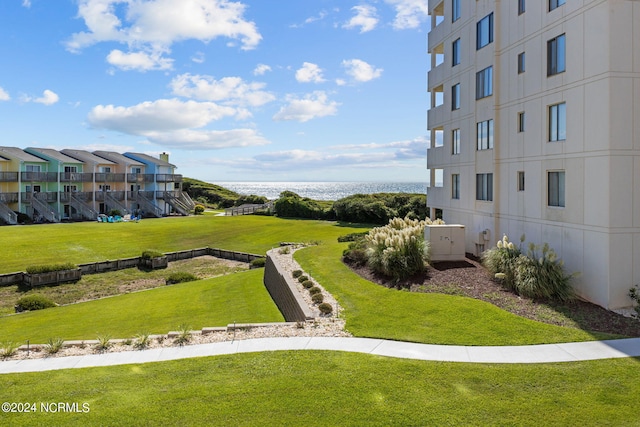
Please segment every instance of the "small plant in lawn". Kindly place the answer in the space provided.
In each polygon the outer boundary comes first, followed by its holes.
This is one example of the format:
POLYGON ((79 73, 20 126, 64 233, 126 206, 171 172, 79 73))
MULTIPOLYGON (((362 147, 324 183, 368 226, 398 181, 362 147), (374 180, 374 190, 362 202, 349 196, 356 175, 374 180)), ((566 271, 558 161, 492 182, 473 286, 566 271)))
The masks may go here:
POLYGON ((327 303, 321 303, 318 307, 321 313, 325 314, 329 314, 333 312, 333 308, 331 304, 327 303))
POLYGON ((27 311, 31 311, 44 309, 57 306, 54 302, 45 296, 38 294, 31 294, 23 297, 18 300, 16 305, 23 310, 27 311))
POLYGON ((312 295, 318 294, 322 292, 322 291, 319 287, 315 286, 314 286, 309 289, 309 293, 312 295))
POLYGON ((97 339, 96 350, 101 353, 106 351, 111 345, 111 337, 108 335, 98 335, 97 339))
POLYGON ((196 276, 190 273, 186 272, 174 272, 169 275, 165 281, 166 285, 168 285, 180 283, 194 281, 199 279, 196 276))
POLYGON ((290 246, 285 246, 279 249, 279 254, 283 254, 282 255, 286 254, 290 254, 291 251, 290 246))
POLYGON ((178 345, 182 346, 188 343, 191 339, 192 333, 191 335, 190 327, 184 324, 183 324, 179 327, 178 331, 179 333, 177 337, 175 338, 174 343, 178 344, 178 345))
POLYGON ((628 295, 635 303, 634 309, 636 313, 637 316, 640 317, 640 289, 639 285, 635 285, 635 286, 629 289, 628 295))
POLYGON ((298 269, 292 272, 292 276, 297 279, 298 278, 303 275, 303 271, 298 269))
POLYGON ((306 281, 302 282, 302 286, 306 289, 309 289, 313 287, 314 285, 312 281, 310 280, 304 280, 306 281))
POLYGON ((7 342, 0 343, 0 357, 3 358, 8 358, 14 355, 17 351, 20 346, 20 344, 11 341, 7 341, 7 342))
POLYGON ((204 205, 198 204, 194 207, 194 214, 197 215, 201 215, 204 213, 205 209, 204 205))
POLYGON ((150 342, 150 340, 149 333, 144 332, 146 333, 138 333, 135 338, 134 345, 134 347, 141 350, 147 348, 150 342))
POLYGON ((303 283, 308 280, 310 279, 305 275, 302 275, 298 277, 298 281, 301 283, 303 283))
POLYGON ((51 355, 53 354, 57 354, 62 348, 64 344, 64 340, 61 338, 58 337, 54 338, 50 338, 48 339, 46 345, 45 343, 44 349, 46 353, 51 355))
POLYGON ((317 304, 322 303, 323 303, 324 299, 324 297, 322 293, 316 293, 311 296, 312 302, 317 304))
POLYGON ((253 268, 261 268, 265 267, 266 262, 266 258, 260 257, 261 258, 257 258, 253 259, 250 263, 250 266, 253 268))

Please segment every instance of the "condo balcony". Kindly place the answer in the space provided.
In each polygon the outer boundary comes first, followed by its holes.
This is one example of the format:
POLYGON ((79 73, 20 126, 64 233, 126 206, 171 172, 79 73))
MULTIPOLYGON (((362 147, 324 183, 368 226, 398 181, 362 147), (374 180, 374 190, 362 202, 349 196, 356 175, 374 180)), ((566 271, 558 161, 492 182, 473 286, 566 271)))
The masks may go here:
POLYGON ((18 172, 0 172, 0 182, 17 182, 18 180, 18 172))

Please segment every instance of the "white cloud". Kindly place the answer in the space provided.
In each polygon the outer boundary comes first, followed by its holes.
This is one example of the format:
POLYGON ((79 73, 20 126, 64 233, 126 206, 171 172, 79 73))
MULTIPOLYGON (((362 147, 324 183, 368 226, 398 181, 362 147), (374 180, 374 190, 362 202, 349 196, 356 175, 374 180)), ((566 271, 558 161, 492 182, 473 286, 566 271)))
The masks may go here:
POLYGON ((123 70, 136 70, 140 71, 159 70, 166 70, 172 68, 173 60, 169 58, 163 58, 159 52, 148 53, 142 52, 136 52, 126 53, 116 49, 111 51, 107 57, 107 62, 110 64, 123 70))
POLYGON ((95 127, 108 129, 135 135, 146 135, 151 132, 165 132, 188 128, 200 128, 211 122, 228 116, 232 116, 237 112, 234 108, 222 106, 210 102, 182 101, 175 99, 162 99, 153 102, 149 101, 130 107, 107 105, 99 105, 93 108, 89 114, 88 119, 91 125, 95 127))
POLYGON ((96 128, 101 128, 132 135, 145 137, 149 142, 164 146, 194 149, 203 149, 252 146, 271 143, 252 129, 212 130, 202 128, 217 120, 227 117, 245 114, 245 110, 222 106, 211 102, 182 101, 175 99, 163 99, 151 102, 145 102, 129 107, 118 107, 111 105, 99 105, 93 108, 88 117, 89 124, 96 128))
POLYGON ((30 8, 31 6, 31 1, 29 0, 23 0, 22 5, 23 7, 30 8))
POLYGON ((243 105, 255 107, 263 105, 274 100, 275 96, 267 91, 261 90, 266 86, 264 83, 252 82, 249 83, 244 81, 239 77, 227 77, 217 80, 211 76, 193 75, 187 73, 175 77, 170 84, 173 94, 189 98, 208 101, 221 101, 228 105, 243 105))
POLYGON ((374 67, 366 62, 359 59, 353 59, 349 60, 344 60, 341 65, 346 69, 346 73, 354 80, 357 82, 367 82, 374 79, 378 78, 382 75, 383 69, 374 67))
POLYGON ((339 103, 333 101, 329 101, 325 91, 316 91, 308 95, 301 99, 291 96, 286 97, 288 104, 280 109, 279 112, 274 115, 273 119, 277 121, 288 121, 293 120, 301 122, 305 122, 315 118, 323 117, 336 114, 339 103))
POLYGON ((56 93, 48 89, 43 91, 43 96, 36 98, 27 95, 23 95, 20 100, 23 102, 30 102, 39 103, 48 106, 55 104, 59 101, 59 97, 56 93))
POLYGON ((316 64, 304 62, 302 67, 296 71, 295 77, 298 82, 309 83, 309 82, 318 83, 324 82, 325 80, 322 75, 322 69, 316 64))
POLYGON ((191 57, 191 60, 196 63, 201 64, 205 62, 205 54, 202 52, 196 52, 196 54, 191 57))
POLYGON ((379 21, 376 13, 377 11, 375 7, 368 5, 353 6, 351 10, 355 11, 355 15, 342 27, 349 29, 356 28, 360 28, 360 33, 364 33, 375 29, 379 21))
POLYGON ((255 24, 244 19, 245 5, 239 2, 223 0, 79 0, 78 17, 84 20, 87 30, 73 34, 66 43, 67 50, 78 52, 87 47, 102 42, 118 42, 127 45, 132 52, 125 54, 119 54, 115 61, 125 62, 129 67, 124 69, 165 69, 167 59, 160 56, 169 52, 172 45, 177 42, 192 39, 208 42, 219 37, 225 37, 241 43, 243 51, 253 49, 258 45, 262 38, 255 24), (144 52, 148 59, 156 59, 153 68, 131 66, 131 62, 138 64, 144 57, 129 57, 125 55, 139 55, 138 52, 144 52))
POLYGON ((245 147, 265 145, 271 143, 254 129, 237 129, 218 131, 220 130, 203 130, 183 129, 172 132, 166 132, 150 133, 146 136, 154 143, 165 146, 187 149, 219 149, 235 147, 245 147))
POLYGON ((0 101, 7 101, 11 99, 9 94, 1 87, 0 88, 0 101))
POLYGON ((272 70, 272 69, 269 65, 263 64, 258 64, 256 68, 254 69, 253 74, 256 75, 263 75, 267 72, 272 70))
POLYGON ((386 3, 394 7, 396 12, 396 16, 393 23, 393 27, 398 30, 418 28, 421 24, 427 20, 428 16, 428 0, 385 0, 386 3))

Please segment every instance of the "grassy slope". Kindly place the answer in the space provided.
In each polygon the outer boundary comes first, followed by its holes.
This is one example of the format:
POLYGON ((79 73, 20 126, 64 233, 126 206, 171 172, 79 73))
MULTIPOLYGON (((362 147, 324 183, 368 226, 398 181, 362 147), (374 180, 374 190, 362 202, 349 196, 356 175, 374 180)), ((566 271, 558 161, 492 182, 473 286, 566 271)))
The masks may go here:
POLYGON ((444 425, 567 426, 638 425, 637 398, 640 393, 640 374, 638 360, 634 359, 539 365, 492 365, 441 363, 393 359, 366 355, 310 351, 306 352, 270 352, 137 365, 5 375, 0 376, 0 400, 22 402, 87 402, 91 406, 88 414, 3 414, 5 425, 167 425, 203 425, 290 426, 367 425, 375 426, 444 425))
POLYGON ((0 323, 2 331, 0 340, 5 341, 23 342, 28 339, 33 343, 45 343, 50 337, 61 337, 66 340, 96 339, 99 334, 108 335, 115 338, 127 338, 141 332, 158 333, 164 334, 185 324, 194 329, 205 327, 224 326, 231 323, 280 322, 285 321, 262 283, 262 268, 246 272, 210 279, 180 284, 93 301, 1 318, 0 323))
POLYGON ((335 240, 337 236, 358 230, 350 227, 341 227, 331 222, 290 220, 259 216, 221 217, 204 215, 192 217, 183 217, 141 220, 138 224, 134 222, 106 224, 94 222, 87 222, 72 224, 50 224, 44 225, 0 227, 0 240, 4 249, 0 263, 0 274, 25 270, 27 266, 63 262, 83 263, 138 256, 146 249, 155 249, 165 252, 209 246, 231 250, 262 254, 282 241, 335 240))
POLYGON ((476 345, 515 345, 592 340, 611 336, 603 334, 591 334, 585 331, 560 327, 533 321, 514 315, 485 302, 469 298, 439 294, 413 293, 385 288, 365 280, 351 272, 338 258, 345 244, 326 244, 296 252, 296 258, 304 269, 336 296, 345 311, 344 315, 347 321, 347 329, 355 335, 408 341, 443 344, 476 345))

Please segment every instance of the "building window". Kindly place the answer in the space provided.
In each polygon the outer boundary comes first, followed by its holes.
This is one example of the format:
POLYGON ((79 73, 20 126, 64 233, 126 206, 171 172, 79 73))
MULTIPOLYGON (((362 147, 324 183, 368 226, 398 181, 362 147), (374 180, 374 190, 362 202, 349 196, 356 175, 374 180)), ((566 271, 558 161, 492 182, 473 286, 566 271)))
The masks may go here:
POLYGON ((519 112, 518 115, 518 132, 520 133, 525 131, 525 113, 523 112, 519 112))
POLYGON ((444 187, 444 169, 435 169, 434 171, 435 187, 440 187, 438 188, 444 187))
POLYGON ((476 174, 476 200, 483 201, 493 201, 493 173, 487 173, 485 174, 476 174))
POLYGON ((519 15, 524 13, 525 11, 525 0, 518 0, 518 13, 519 15))
POLYGON ((461 54, 460 49, 460 40, 458 37, 452 44, 452 66, 456 66, 456 65, 460 64, 460 58, 461 54))
POLYGON ((477 23, 476 42, 476 46, 477 50, 493 42, 493 12, 485 17, 477 23))
POLYGON ((555 75, 563 72, 566 70, 565 53, 565 33, 548 41, 547 46, 547 76, 555 75))
POLYGON ((460 129, 454 129, 452 132, 452 153, 453 155, 460 154, 460 129))
POLYGON ((452 108, 451 106, 452 111, 454 110, 458 110, 460 107, 460 85, 459 83, 452 86, 452 108))
POLYGON ((565 171, 554 171, 552 172, 548 172, 548 206, 559 207, 565 207, 565 171))
POLYGON ((525 71, 525 53, 523 52, 519 54, 518 55, 518 60, 517 58, 518 64, 518 74, 524 73, 525 71))
POLYGON ((452 0, 452 22, 453 22, 457 21, 460 17, 460 0, 452 0))
POLYGON ((460 199, 460 175, 458 174, 452 174, 452 199, 460 199))
POLYGON ((492 95, 492 67, 490 66, 476 73, 476 100, 484 98, 492 95))
POLYGON ((434 133, 435 147, 442 147, 444 144, 444 132, 443 128, 434 128, 434 133))
POLYGON ((28 172, 40 172, 41 170, 41 169, 40 165, 31 165, 27 164, 26 166, 25 164, 25 171, 28 172))
POLYGON ((518 171, 517 174, 517 191, 521 192, 525 190, 525 175, 524 171, 518 171))
POLYGON ((566 140, 566 103, 561 103, 549 106, 549 141, 551 142, 562 141, 566 140))
POLYGON ((549 0, 549 11, 551 11, 555 9, 560 6, 564 5, 566 0, 549 0))
POLYGON ((486 120, 488 121, 478 122, 477 125, 477 150, 493 149, 493 120, 486 120))

